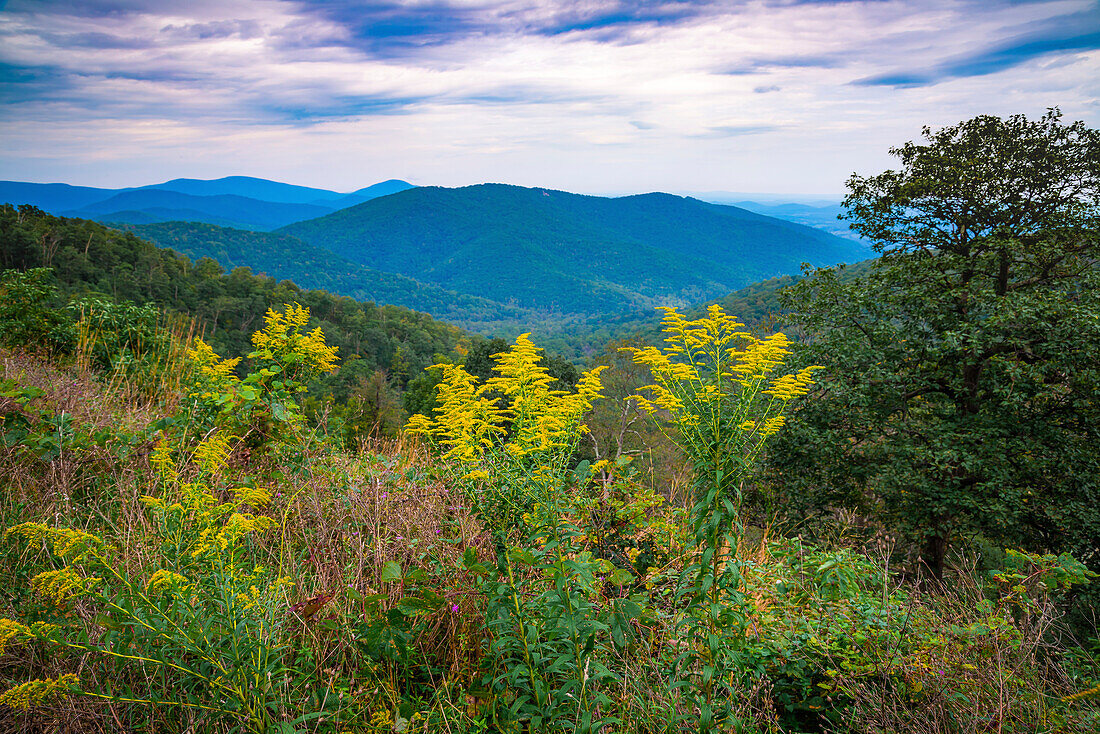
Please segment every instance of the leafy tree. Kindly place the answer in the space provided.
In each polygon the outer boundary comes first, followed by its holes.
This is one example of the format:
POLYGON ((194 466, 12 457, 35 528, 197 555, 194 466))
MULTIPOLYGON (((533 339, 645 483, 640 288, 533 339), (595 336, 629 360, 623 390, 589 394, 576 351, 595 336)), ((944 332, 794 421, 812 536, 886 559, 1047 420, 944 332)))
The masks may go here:
POLYGON ((982 116, 936 131, 924 128, 925 143, 910 142, 893 150, 901 168, 870 177, 851 176, 845 205, 854 230, 872 241, 881 256, 868 276, 846 283, 832 270, 799 282, 788 296, 796 321, 812 336, 804 359, 826 366, 818 399, 804 402, 790 432, 780 437, 769 458, 772 478, 788 492, 788 505, 806 512, 843 504, 868 510, 914 542, 932 573, 941 575, 948 543, 967 534, 1038 549, 1069 550, 1097 564, 1100 528, 1100 282, 1097 264, 1100 253, 1100 132, 1081 123, 1063 124, 1057 109, 1036 120, 982 116))
POLYGON ((72 346, 71 321, 64 312, 54 307, 57 296, 57 288, 48 269, 38 268, 26 271, 8 270, 0 273, 0 345, 27 348, 52 348, 64 351, 72 346))

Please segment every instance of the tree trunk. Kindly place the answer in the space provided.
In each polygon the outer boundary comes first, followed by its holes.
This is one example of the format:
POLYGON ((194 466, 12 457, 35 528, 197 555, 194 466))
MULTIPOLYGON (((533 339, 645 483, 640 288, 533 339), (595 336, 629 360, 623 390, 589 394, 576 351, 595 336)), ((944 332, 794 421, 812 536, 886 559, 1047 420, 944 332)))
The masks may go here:
POLYGON ((939 533, 928 536, 922 554, 921 561, 930 576, 938 582, 942 581, 947 544, 946 534, 939 533))

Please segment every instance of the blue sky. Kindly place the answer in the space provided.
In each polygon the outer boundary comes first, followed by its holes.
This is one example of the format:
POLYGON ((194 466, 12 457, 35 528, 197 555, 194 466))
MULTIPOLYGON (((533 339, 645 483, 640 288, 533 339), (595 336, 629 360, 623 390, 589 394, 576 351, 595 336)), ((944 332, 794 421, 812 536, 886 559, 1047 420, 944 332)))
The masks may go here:
POLYGON ((836 194, 851 172, 873 173, 891 165, 888 148, 919 136, 922 125, 940 126, 985 113, 1041 115, 1048 106, 1060 106, 1066 118, 1100 126, 1100 3, 1095 0, 862 0, 642 1, 446 0, 371 2, 355 0, 0 0, 0 179, 110 186, 142 185, 177 177, 213 178, 238 174, 348 191, 388 178, 451 186, 494 181, 595 193, 727 191, 836 194))

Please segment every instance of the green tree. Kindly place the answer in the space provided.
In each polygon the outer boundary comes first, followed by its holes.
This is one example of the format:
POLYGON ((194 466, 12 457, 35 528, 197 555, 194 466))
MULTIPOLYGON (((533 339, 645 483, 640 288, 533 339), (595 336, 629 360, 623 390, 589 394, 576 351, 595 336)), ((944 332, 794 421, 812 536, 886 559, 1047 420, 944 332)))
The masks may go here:
POLYGON ((853 229, 871 241, 881 256, 867 276, 847 283, 833 270, 799 282, 788 294, 795 318, 811 337, 803 359, 826 366, 817 399, 804 401, 790 431, 779 437, 770 455, 770 471, 791 506, 807 512, 845 504, 867 510, 912 541, 930 570, 939 576, 950 541, 971 534, 1035 549, 1069 550, 1096 565, 1100 520, 1100 300, 1098 217, 1100 213, 1100 132, 1081 123, 1063 124, 1057 109, 1036 120, 982 116, 936 131, 924 128, 924 141, 892 149, 901 166, 871 177, 851 176, 845 206, 853 229))

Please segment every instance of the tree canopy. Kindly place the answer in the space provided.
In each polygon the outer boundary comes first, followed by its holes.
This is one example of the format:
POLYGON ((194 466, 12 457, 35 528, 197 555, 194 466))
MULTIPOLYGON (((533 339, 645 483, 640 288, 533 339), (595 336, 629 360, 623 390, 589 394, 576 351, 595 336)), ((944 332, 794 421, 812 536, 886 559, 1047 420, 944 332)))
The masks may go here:
POLYGON ((845 205, 853 229, 873 242, 881 256, 867 276, 846 282, 832 269, 797 283, 788 296, 795 322, 811 336, 803 359, 826 366, 815 399, 806 401, 791 431, 778 441, 769 464, 791 506, 804 513, 838 506, 860 506, 912 541, 933 573, 941 573, 948 543, 974 533, 993 541, 1075 553, 1095 564, 1100 528, 1100 296, 1100 132, 1080 123, 1064 124, 1057 109, 1040 118, 982 116, 935 131, 925 128, 923 140, 892 149, 901 167, 872 176, 852 175, 845 205))

